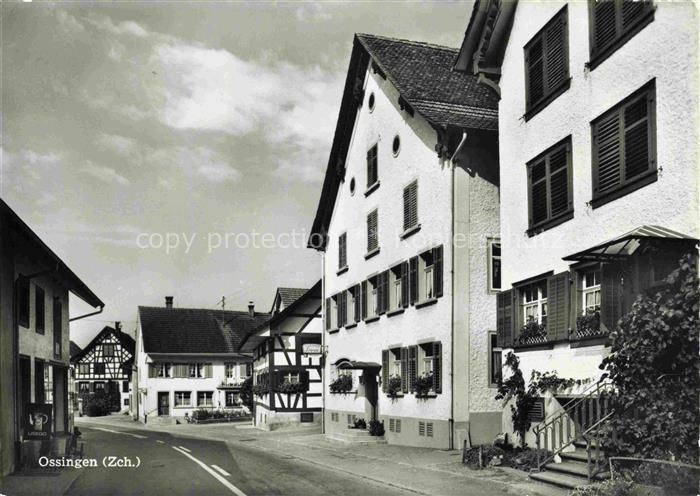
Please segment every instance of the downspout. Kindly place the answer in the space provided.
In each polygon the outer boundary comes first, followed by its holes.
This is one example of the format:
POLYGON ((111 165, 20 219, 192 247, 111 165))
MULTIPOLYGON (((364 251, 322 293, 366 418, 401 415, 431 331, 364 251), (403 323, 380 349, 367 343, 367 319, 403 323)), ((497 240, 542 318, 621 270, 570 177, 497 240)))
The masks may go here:
POLYGON ((449 442, 449 449, 454 449, 455 436, 454 427, 455 401, 455 380, 454 376, 455 350, 454 342, 455 322, 455 279, 454 275, 455 257, 455 168, 455 159, 464 145, 467 139, 467 133, 465 131, 460 142, 452 155, 450 159, 450 201, 451 205, 450 212, 451 225, 450 230, 451 234, 450 238, 451 254, 450 274, 451 294, 451 344, 450 348, 451 352, 450 371, 451 393, 449 442))
POLYGON ((99 310, 72 318, 69 318, 69 322, 71 322, 82 319, 88 317, 100 314, 103 312, 104 306, 105 305, 99 306, 99 310))
POLYGON ((321 305, 322 311, 322 332, 321 361, 322 371, 321 375, 322 381, 322 411, 321 420, 322 434, 326 433, 325 425, 326 415, 326 357, 327 353, 326 342, 326 328, 325 324, 326 320, 325 291, 325 251, 321 251, 322 283, 321 305))

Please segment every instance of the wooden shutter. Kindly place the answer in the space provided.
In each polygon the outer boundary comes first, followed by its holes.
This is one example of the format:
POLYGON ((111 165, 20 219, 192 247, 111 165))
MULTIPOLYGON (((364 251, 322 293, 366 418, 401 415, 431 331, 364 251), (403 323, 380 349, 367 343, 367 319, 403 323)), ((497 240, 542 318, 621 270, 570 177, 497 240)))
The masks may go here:
POLYGON ((620 113, 616 110, 597 120, 593 125, 593 185, 594 197, 599 196, 618 187, 621 182, 621 124, 620 113))
POLYGON ((148 364, 148 376, 149 378, 153 378, 157 377, 156 369, 155 364, 148 364))
POLYGON ((616 39, 617 34, 617 19, 615 1, 613 0, 609 1, 592 1, 593 11, 592 15, 593 19, 593 32, 592 55, 597 54, 607 47, 616 39))
POLYGON ((527 71, 527 107, 528 109, 541 100, 545 94, 544 67, 545 62, 544 53, 544 43, 542 37, 538 36, 531 44, 526 51, 525 56, 525 60, 527 71))
POLYGON ((624 181, 626 182, 649 171, 653 165, 650 135, 650 119, 652 100, 650 93, 645 93, 624 107, 623 113, 624 123, 624 181))
POLYGON ((514 315, 513 301, 516 290, 512 289, 500 292, 497 296, 497 328, 498 342, 499 346, 504 348, 513 346, 514 332, 514 315))
POLYGON ((347 295, 346 291, 342 291, 337 295, 338 315, 338 328, 345 326, 347 322, 347 308, 346 301, 347 295))
POLYGON ((569 307, 570 301, 570 276, 568 271, 547 277, 547 340, 553 341, 568 339, 569 319, 570 311, 569 307))
POLYGON ((385 394, 387 391, 389 376, 389 356, 390 350, 382 350, 382 369, 381 373, 382 373, 381 377, 382 383, 382 390, 385 394))
POLYGON ((300 381, 303 385, 305 391, 308 391, 309 385, 309 369, 305 369, 300 371, 300 381))
POLYGON ((601 324, 607 332, 611 332, 617 328, 617 322, 621 316, 622 297, 621 276, 622 278, 621 270, 613 264, 602 264, 601 273, 601 324))
POLYGON ((60 299, 54 297, 52 310, 53 312, 53 329, 54 351, 54 356, 59 358, 62 354, 62 344, 63 340, 62 336, 63 330, 63 324, 62 303, 60 299))
POLYGON ((568 65, 568 47, 567 26, 568 12, 566 6, 552 21, 545 29, 544 34, 544 39, 546 47, 545 55, 546 59, 546 90, 548 94, 556 90, 569 76, 568 65))
POLYGON ((529 224, 531 228, 543 222, 557 217, 573 209, 573 202, 571 168, 571 143, 568 136, 564 141, 558 143, 549 149, 540 156, 528 163, 529 211, 529 224))
POLYGON ((347 247, 346 243, 347 239, 347 233, 342 233, 339 238, 339 269, 344 268, 347 264, 347 247))
POLYGON ((374 210, 368 214, 367 219, 367 251, 369 252, 375 249, 378 245, 378 210, 374 210))
POLYGON ((359 284, 354 287, 353 293, 354 295, 354 321, 359 322, 362 317, 362 306, 361 291, 361 287, 359 284))
POLYGON ((409 307, 409 277, 408 262, 403 262, 401 265, 401 307, 409 307))
POLYGON ((418 299, 418 257, 412 257, 409 261, 409 270, 410 304, 413 305, 418 299))
POLYGON ((390 289, 389 284, 391 271, 387 269, 384 273, 384 280, 383 307, 385 312, 389 310, 390 306, 390 289))
POLYGON ((367 187, 371 186, 377 181, 378 177, 377 145, 375 145, 369 149, 367 153, 367 187))
POLYGON ((403 221, 403 229, 406 231, 411 228, 417 226, 418 222, 417 201, 417 188, 418 184, 416 180, 404 188, 403 193, 403 212, 404 216, 403 221))
POLYGON ((548 219, 547 194, 547 181, 546 162, 544 157, 528 166, 529 205, 529 225, 532 227, 548 219))
POLYGON ((361 282, 361 317, 364 321, 367 317, 367 280, 361 282))
POLYGON ((212 378, 213 376, 213 367, 212 363, 206 363, 204 366, 204 377, 207 378, 212 378))
POLYGON ((326 298, 325 307, 325 326, 326 330, 330 330, 331 326, 331 298, 326 298))
POLYGON ((417 357, 418 353, 417 346, 413 345, 408 347, 408 390, 412 393, 415 389, 415 383, 417 376, 417 357))
POLYGON ((570 151, 570 143, 567 142, 551 152, 548 157, 549 214, 550 218, 554 218, 561 214, 573 209, 573 199, 570 185, 571 179, 569 175, 570 151))
POLYGON ((443 246, 441 245, 434 248, 433 251, 433 262, 434 266, 433 271, 434 285, 433 283, 434 293, 436 297, 441 297, 443 294, 443 246))
POLYGON ((379 315, 386 313, 387 307, 386 302, 388 294, 388 270, 377 275, 376 281, 377 279, 378 311, 379 315))
POLYGON ((407 394, 408 390, 408 349, 404 347, 405 348, 401 348, 400 354, 401 366, 401 381, 402 391, 407 394))
POLYGON ((435 392, 439 394, 442 393, 442 345, 439 341, 433 343, 433 388, 435 392))

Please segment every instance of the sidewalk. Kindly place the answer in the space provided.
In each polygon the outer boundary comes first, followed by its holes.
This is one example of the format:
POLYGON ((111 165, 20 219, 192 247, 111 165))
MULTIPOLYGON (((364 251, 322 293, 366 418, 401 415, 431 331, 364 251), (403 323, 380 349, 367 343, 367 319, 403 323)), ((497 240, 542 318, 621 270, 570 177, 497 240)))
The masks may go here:
POLYGON ((52 470, 39 468, 10 475, 0 479, 0 495, 9 496, 62 496, 68 489, 80 473, 80 470, 73 468, 68 468, 52 470))
POLYGON ((274 452, 287 459, 295 459, 334 470, 364 477, 418 494, 441 495, 464 494, 465 485, 487 485, 494 488, 494 493, 528 496, 566 496, 566 491, 531 481, 525 473, 514 469, 503 468, 472 470, 461 464, 461 450, 450 451, 391 445, 347 445, 330 441, 320 433, 320 426, 272 431, 257 430, 251 424, 163 425, 152 424, 144 425, 129 418, 112 416, 98 418, 82 419, 75 424, 108 424, 116 428, 142 429, 227 442, 233 446, 239 446, 243 443, 252 448, 274 452))

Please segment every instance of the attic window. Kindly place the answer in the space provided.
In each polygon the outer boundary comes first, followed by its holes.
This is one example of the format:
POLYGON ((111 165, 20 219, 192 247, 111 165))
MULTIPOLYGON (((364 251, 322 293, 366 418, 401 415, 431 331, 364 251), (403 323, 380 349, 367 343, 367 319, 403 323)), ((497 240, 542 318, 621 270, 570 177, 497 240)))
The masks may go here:
POLYGON ((373 92, 369 94, 368 101, 368 107, 370 112, 372 112, 374 110, 375 106, 375 96, 373 92))
POLYGON ((392 145, 392 150, 394 157, 398 156, 400 149, 400 139, 399 135, 396 135, 393 140, 392 145))
POLYGON ((349 186, 351 195, 354 195, 355 189, 355 177, 351 178, 349 186))

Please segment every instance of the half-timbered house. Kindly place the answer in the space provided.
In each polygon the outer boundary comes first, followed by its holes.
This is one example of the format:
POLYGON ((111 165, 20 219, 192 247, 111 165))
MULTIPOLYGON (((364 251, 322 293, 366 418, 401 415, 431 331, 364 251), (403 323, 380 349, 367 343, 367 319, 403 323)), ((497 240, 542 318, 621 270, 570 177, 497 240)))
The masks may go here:
POLYGON ((321 281, 310 289, 292 291, 288 288, 279 288, 273 303, 272 317, 244 339, 240 351, 253 354, 253 365, 255 401, 254 421, 256 426, 270 430, 285 426, 321 421, 322 407, 322 362, 321 281))
POLYGON ((130 404, 132 368, 134 363, 135 343, 134 338, 122 331, 120 323, 116 322, 115 327, 105 326, 78 354, 71 358, 71 363, 74 369, 74 387, 77 394, 94 392, 100 389, 110 393, 118 390, 120 399, 119 410, 127 410, 130 404))

